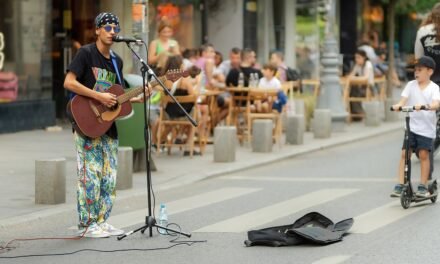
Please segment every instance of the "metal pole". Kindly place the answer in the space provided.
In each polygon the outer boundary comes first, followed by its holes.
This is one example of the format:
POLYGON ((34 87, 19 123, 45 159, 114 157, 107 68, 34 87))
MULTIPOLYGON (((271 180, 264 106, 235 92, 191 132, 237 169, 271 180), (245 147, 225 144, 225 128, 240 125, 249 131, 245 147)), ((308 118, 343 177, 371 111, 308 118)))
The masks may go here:
POLYGON ((202 44, 205 44, 209 42, 208 31, 208 11, 207 2, 206 0, 202 0, 200 3, 201 19, 202 26, 201 24, 202 32, 202 44))
POLYGON ((339 60, 339 43, 336 39, 334 26, 336 10, 336 0, 328 0, 327 5, 327 17, 326 34, 324 44, 324 51, 321 57, 321 61, 323 68, 320 78, 321 86, 317 104, 317 109, 330 109, 332 116, 332 128, 336 131, 340 131, 344 129, 346 118, 348 114, 345 109, 342 97, 342 89, 340 84, 339 71, 339 64, 341 63, 339 60))
MULTIPOLYGON (((148 34, 149 30, 148 21, 148 0, 132 0, 132 21, 133 29, 132 33, 136 38, 141 39, 146 43, 148 43, 148 34)), ((148 54, 147 53, 143 46, 136 46, 135 51, 143 58, 147 59, 148 54)), ((142 66, 137 60, 133 60, 133 69, 137 74, 141 74, 140 69, 142 66)))

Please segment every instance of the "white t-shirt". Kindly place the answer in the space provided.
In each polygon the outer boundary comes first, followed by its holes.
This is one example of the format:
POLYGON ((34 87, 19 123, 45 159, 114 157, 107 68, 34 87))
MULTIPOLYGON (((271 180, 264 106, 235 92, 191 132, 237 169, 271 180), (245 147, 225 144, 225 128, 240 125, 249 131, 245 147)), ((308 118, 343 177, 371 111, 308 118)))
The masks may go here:
MULTIPOLYGON (((421 90, 417 81, 414 80, 407 83, 407 84, 402 92, 401 96, 408 98, 407 103, 408 106, 413 106, 417 104, 422 105, 431 104, 435 100, 440 100, 440 93, 438 85, 431 81, 425 89, 421 90)), ((435 138, 436 130, 436 115, 435 111, 426 111, 423 110, 419 111, 415 111, 410 113, 410 130, 414 133, 423 136, 431 138, 435 138)))
POLYGON ((368 81, 368 82, 370 85, 374 85, 374 70, 373 65, 368 59, 365 63, 365 64, 363 67, 357 64, 354 65, 353 72, 358 76, 363 77, 367 77, 368 81))
POLYGON ((230 60, 226 60, 222 62, 218 67, 219 71, 226 77, 229 73, 231 69, 231 62, 230 60))
POLYGON ((274 76, 271 80, 267 80, 264 76, 263 78, 260 78, 258 86, 258 88, 265 89, 281 89, 281 83, 279 79, 275 77, 274 76))

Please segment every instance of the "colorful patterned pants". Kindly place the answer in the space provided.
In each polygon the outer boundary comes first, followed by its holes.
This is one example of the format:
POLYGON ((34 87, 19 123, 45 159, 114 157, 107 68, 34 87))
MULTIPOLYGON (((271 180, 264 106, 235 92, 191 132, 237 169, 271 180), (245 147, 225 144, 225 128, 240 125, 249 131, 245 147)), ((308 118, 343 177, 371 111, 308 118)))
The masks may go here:
POLYGON ((107 220, 110 214, 115 198, 115 194, 117 166, 117 162, 118 140, 110 138, 107 134, 95 139, 82 137, 76 133, 74 135, 77 153, 77 173, 78 177, 77 196, 77 208, 79 215, 79 226, 82 227, 95 223, 99 224, 107 220))

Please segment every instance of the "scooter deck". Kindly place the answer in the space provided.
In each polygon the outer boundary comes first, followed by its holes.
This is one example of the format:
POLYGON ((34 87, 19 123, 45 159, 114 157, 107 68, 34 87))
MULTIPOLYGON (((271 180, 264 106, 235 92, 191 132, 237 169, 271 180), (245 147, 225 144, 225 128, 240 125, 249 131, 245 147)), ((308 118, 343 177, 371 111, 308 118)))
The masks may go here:
POLYGON ((412 202, 416 202, 416 203, 420 202, 425 201, 438 196, 438 192, 434 192, 434 193, 428 196, 424 197, 418 197, 414 195, 412 199, 411 200, 412 202))

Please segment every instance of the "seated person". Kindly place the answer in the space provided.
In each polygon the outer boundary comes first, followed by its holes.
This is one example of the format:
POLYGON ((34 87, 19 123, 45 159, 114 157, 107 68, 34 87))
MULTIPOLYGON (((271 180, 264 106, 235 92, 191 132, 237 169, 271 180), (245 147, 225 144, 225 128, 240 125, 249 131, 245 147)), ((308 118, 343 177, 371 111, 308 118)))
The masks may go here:
POLYGON ((262 74, 260 70, 256 69, 253 67, 255 60, 254 55, 254 51, 251 49, 247 48, 242 51, 242 60, 240 65, 239 68, 235 68, 231 69, 226 78, 226 86, 232 86, 237 87, 238 85, 238 81, 240 73, 243 73, 244 77, 244 87, 248 87, 249 85, 250 74, 253 73, 257 73, 260 79, 262 76, 262 74))
MULTIPOLYGON (((259 81, 258 88, 263 89, 276 89, 281 91, 281 82, 275 76, 277 72, 277 67, 273 64, 264 64, 262 71, 263 77, 259 81)), ((268 113, 272 111, 272 104, 276 98, 268 97, 267 99, 262 101, 256 99, 251 107, 251 111, 253 110, 259 113, 268 113)))
MULTIPOLYGON (((260 70, 254 68, 255 60, 255 53, 252 49, 246 48, 242 50, 241 57, 241 62, 239 67, 231 69, 226 79, 226 86, 232 87, 230 86, 236 87, 238 86, 240 73, 242 73, 244 78, 244 87, 249 87, 249 82, 251 74, 257 74, 259 79, 263 77, 260 70)), ((225 104, 229 106, 231 98, 229 97, 224 98, 225 104)), ((244 106, 246 105, 241 105, 244 106)))
POLYGON ((198 51, 194 49, 185 49, 182 54, 183 58, 184 70, 188 70, 194 65, 198 58, 198 51))
POLYGON ((198 116, 199 120, 198 131, 199 138, 204 139, 207 137, 209 131, 207 126, 210 121, 209 108, 207 103, 207 99, 202 88, 202 78, 201 69, 194 65, 188 69, 189 79, 194 88, 199 95, 197 101, 198 116))
MULTIPOLYGON (((370 87, 374 87, 374 69, 373 65, 369 60, 365 51, 360 49, 355 52, 355 65, 352 71, 348 76, 348 80, 367 80, 370 87)), ((364 97, 367 89, 357 86, 353 86, 350 90, 350 97, 364 97)), ((359 114, 363 113, 362 104, 359 102, 350 102, 350 112, 354 114, 359 114)), ((353 121, 359 121, 362 119, 356 118, 358 119, 353 119, 353 121)))
MULTIPOLYGON (((173 83, 168 80, 165 82, 165 86, 169 89, 171 94, 175 96, 180 96, 193 95, 197 94, 197 92, 192 84, 190 77, 183 77, 173 83)), ((167 63, 163 69, 162 74, 165 74, 169 70, 179 70, 183 68, 183 61, 181 55, 174 55, 168 57, 167 63)), ((168 103, 165 107, 166 118, 171 119, 175 119, 186 118, 185 114, 176 103, 168 103)), ((186 140, 188 141, 193 140, 192 135, 188 133, 190 129, 186 127, 179 130, 175 139, 175 143, 179 144, 185 142, 184 136, 186 135, 186 140)), ((181 103, 182 108, 189 113, 196 110, 193 103, 181 103)), ((166 136, 171 132, 168 128, 164 133, 162 138, 166 138, 166 136)), ((184 150, 184 157, 190 154, 188 150, 184 150)), ((200 152, 194 151, 193 155, 200 155, 200 152)))

